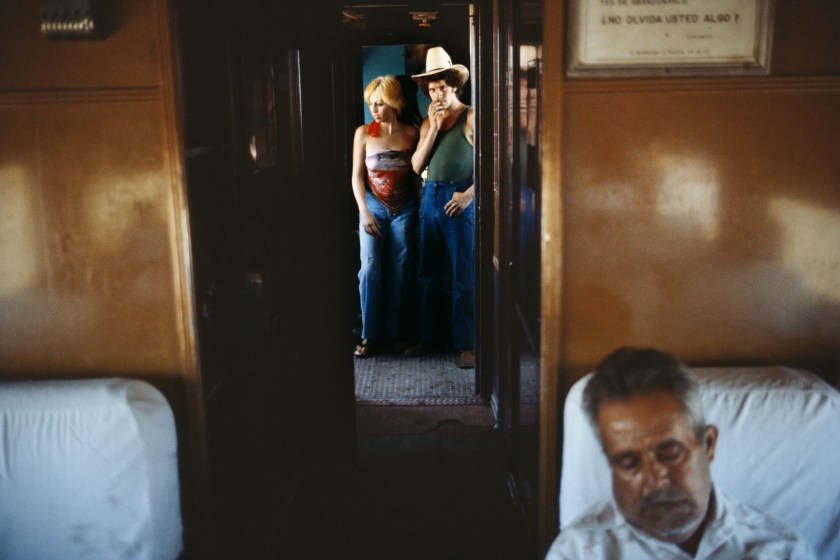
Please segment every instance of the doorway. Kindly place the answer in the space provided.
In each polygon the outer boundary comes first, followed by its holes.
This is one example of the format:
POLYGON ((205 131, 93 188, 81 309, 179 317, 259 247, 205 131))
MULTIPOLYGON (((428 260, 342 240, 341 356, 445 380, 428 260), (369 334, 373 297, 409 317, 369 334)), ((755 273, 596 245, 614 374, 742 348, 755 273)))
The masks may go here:
MULTIPOLYGON (((467 438, 449 447, 452 423, 431 423, 443 418, 468 426, 480 420, 485 426, 498 422, 500 430, 481 429, 482 438, 504 440, 495 459, 464 464, 524 472, 515 456, 533 452, 517 442, 517 418, 507 411, 499 422, 497 412, 516 410, 517 397, 510 348, 517 338, 497 327, 516 315, 509 312, 512 300, 501 286, 519 276, 507 266, 511 236, 495 234, 496 228, 515 228, 507 213, 521 207, 505 194, 514 182, 500 164, 511 152, 510 165, 516 166, 517 151, 503 147, 517 126, 507 120, 520 98, 504 95, 504 85, 518 83, 515 61, 508 60, 509 47, 520 39, 501 28, 508 15, 500 8, 523 9, 532 3, 474 0, 470 3, 432 5, 439 14, 429 27, 421 27, 405 5, 343 7, 348 23, 341 25, 337 7, 325 18, 322 4, 247 2, 230 11, 191 0, 179 0, 184 28, 188 162, 198 304, 202 345, 202 367, 210 450, 210 484, 226 522, 248 534, 260 530, 247 513, 254 503, 268 507, 305 485, 321 497, 327 484, 343 479, 332 475, 352 462, 368 421, 354 402, 352 343, 355 292, 352 234, 358 222, 349 183, 352 132, 362 121, 362 46, 406 44, 440 45, 470 68, 470 102, 477 110, 475 149, 478 204, 476 310, 478 368, 473 373, 470 395, 483 404, 454 406, 367 406, 368 412, 400 411, 386 421, 395 434, 418 434, 438 425, 446 435, 432 442, 441 453, 457 447, 467 454, 474 452, 467 438), (452 32, 445 24, 454 12, 464 31, 452 32), (245 437, 255 425, 266 437, 245 437), (231 481, 247 481, 244 493, 231 481), (255 471, 266 484, 252 484, 255 471), (483 414, 479 420, 469 416, 475 410, 483 414)), ((518 494, 528 496, 529 487, 516 482, 518 494)), ((422 449, 429 449, 429 438, 417 438, 422 449)), ((540 26, 539 10, 534 9, 533 26, 540 26)), ((335 501, 325 499, 324 510, 332 511, 335 501)), ((539 154, 535 140, 527 143, 532 153, 539 154)), ((534 282, 533 270, 522 273, 534 282)), ((476 501, 464 500, 474 512, 476 501)))
MULTIPOLYGON (((410 75, 424 72, 426 51, 433 46, 443 46, 456 64, 465 64, 470 70, 470 77, 459 99, 467 105, 476 106, 475 86, 474 25, 475 10, 472 4, 436 5, 433 11, 418 12, 407 6, 345 6, 342 11, 343 26, 347 46, 346 75, 351 85, 347 99, 348 128, 346 138, 350 139, 356 126, 371 119, 363 98, 364 88, 373 77, 389 74, 394 75, 401 82, 407 101, 407 121, 419 126, 429 104, 429 98, 415 87, 410 75)), ((440 322, 440 343, 433 352, 411 357, 404 357, 398 348, 380 349, 368 357, 355 359, 356 406, 482 406, 487 398, 481 392, 481 374, 479 369, 460 369, 455 364, 455 352, 448 337, 448 320, 440 322)), ((348 214, 354 222, 358 219, 358 212, 348 186, 348 214)), ((355 331, 357 339, 361 337, 361 324, 358 318, 355 331)), ((353 224, 354 236, 358 235, 358 222, 353 224)), ((347 173, 349 178, 351 164, 348 156, 347 173)), ((478 188, 475 203, 478 207, 478 188)))

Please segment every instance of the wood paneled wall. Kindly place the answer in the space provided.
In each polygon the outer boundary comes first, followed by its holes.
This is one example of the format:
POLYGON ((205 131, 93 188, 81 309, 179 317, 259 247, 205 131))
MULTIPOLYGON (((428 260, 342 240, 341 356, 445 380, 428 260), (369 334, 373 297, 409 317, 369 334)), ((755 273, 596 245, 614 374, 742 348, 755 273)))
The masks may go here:
POLYGON ((837 84, 795 80, 781 83, 747 82, 731 88, 728 83, 709 81, 677 89, 667 83, 653 84, 641 91, 612 84, 610 88, 567 92, 568 158, 564 177, 565 255, 565 364, 573 375, 582 374, 611 349, 628 343, 665 347, 693 362, 723 362, 822 363, 836 356, 840 322, 840 165, 835 138, 840 119, 837 84))
POLYGON ((0 373, 3 377, 126 376, 147 379, 161 388, 173 404, 180 433, 185 480, 197 483, 203 449, 201 393, 197 367, 190 261, 173 48, 173 24, 167 0, 138 0, 108 4, 112 32, 102 40, 54 41, 41 35, 38 2, 3 2, 0 6, 0 303, 0 373))
POLYGON ((3 371, 51 375, 63 372, 180 375, 194 366, 186 264, 188 256, 183 246, 183 202, 168 23, 165 1, 147 0, 122 4, 116 31, 102 41, 51 41, 40 35, 37 3, 3 5, 0 20, 2 59, 0 71, 0 188, 4 219, 0 247, 4 263, 0 277, 0 367, 3 371))
POLYGON ((544 516, 540 529, 544 547, 556 532, 559 415, 566 390, 609 351, 621 345, 652 345, 672 351, 692 364, 773 363, 804 366, 833 381, 840 365, 840 172, 837 132, 840 128, 840 63, 836 35, 840 25, 840 9, 834 0, 776 1, 771 71, 767 77, 707 77, 663 79, 569 79, 564 76, 564 2, 546 3, 543 210, 543 316, 541 476, 544 516))

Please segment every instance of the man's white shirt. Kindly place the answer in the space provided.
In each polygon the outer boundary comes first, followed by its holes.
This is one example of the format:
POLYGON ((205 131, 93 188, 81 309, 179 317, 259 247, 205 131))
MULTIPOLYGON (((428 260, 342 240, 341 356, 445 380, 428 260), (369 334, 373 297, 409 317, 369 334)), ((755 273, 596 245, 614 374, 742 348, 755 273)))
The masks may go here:
POLYGON ((788 525, 748 505, 731 500, 713 488, 714 518, 707 526, 701 539, 696 556, 692 557, 675 544, 656 539, 641 532, 631 525, 618 510, 613 500, 597 503, 559 534, 549 550, 545 560, 700 560, 815 560, 814 555, 800 536, 788 525))

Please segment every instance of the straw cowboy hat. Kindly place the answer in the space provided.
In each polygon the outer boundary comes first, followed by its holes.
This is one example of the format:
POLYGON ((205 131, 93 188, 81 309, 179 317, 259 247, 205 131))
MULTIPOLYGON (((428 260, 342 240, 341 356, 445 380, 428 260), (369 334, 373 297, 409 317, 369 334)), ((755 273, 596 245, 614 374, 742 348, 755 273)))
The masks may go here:
POLYGON ((420 74, 412 75, 411 78, 417 80, 418 78, 429 77, 447 70, 452 70, 456 72, 460 79, 460 86, 463 86, 469 78, 469 72, 467 68, 460 64, 453 65, 450 57, 442 47, 432 47, 427 51, 425 72, 420 74))

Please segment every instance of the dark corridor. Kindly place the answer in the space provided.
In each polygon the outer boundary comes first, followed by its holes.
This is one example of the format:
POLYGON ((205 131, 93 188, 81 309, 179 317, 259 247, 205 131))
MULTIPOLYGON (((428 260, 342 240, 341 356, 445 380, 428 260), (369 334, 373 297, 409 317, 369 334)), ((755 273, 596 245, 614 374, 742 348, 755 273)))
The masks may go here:
POLYGON ((356 460, 352 468, 331 478, 326 487, 304 487, 300 496, 302 514, 275 536, 268 557, 272 560, 342 558, 362 559, 511 560, 535 557, 534 542, 521 516, 516 512, 507 490, 507 449, 501 434, 490 426, 471 426, 453 420, 442 422, 432 429, 418 434, 358 434, 356 460))

